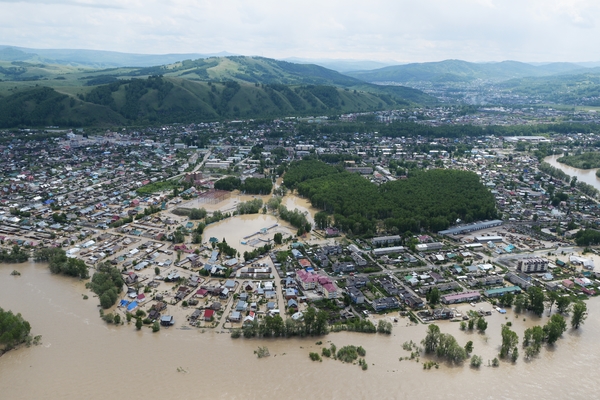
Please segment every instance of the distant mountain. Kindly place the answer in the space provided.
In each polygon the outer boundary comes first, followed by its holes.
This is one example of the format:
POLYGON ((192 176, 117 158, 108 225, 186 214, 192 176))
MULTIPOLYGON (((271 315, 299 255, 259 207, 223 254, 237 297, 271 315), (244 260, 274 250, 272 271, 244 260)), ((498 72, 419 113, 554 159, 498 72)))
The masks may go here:
POLYGON ((187 54, 170 54, 158 55, 126 53, 107 51, 72 49, 37 49, 0 45, 0 60, 11 61, 22 61, 36 63, 46 63, 77 66, 83 66, 97 68, 132 67, 146 67, 167 64, 171 64, 183 60, 205 58, 217 56, 221 57, 235 55, 227 52, 204 54, 191 53, 187 54))
POLYGON ((471 82, 479 79, 498 82, 516 78, 554 75, 583 69, 582 65, 567 63, 553 63, 536 66, 525 63, 513 61, 506 61, 494 63, 474 63, 458 60, 446 60, 440 62, 418 63, 386 67, 377 70, 348 72, 347 75, 369 82, 394 82, 401 83, 428 82, 434 83, 471 82))
POLYGON ((330 59, 316 59, 296 58, 292 57, 283 60, 295 63, 306 64, 314 64, 343 73, 354 71, 365 71, 383 68, 388 66, 399 65, 395 62, 385 62, 365 60, 330 59))

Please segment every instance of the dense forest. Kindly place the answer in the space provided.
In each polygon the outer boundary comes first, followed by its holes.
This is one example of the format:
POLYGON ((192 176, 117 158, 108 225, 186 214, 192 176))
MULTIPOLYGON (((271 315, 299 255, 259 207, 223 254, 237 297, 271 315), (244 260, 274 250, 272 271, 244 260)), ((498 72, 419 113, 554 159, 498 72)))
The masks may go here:
POLYGON ((458 220, 469 222, 497 217, 493 195, 481 184, 477 175, 471 172, 452 170, 440 170, 418 171, 407 179, 390 182, 378 186, 358 175, 349 173, 315 160, 307 160, 293 163, 284 177, 285 185, 289 188, 295 188, 299 194, 308 198, 312 205, 325 211, 333 216, 332 224, 346 233, 370 236, 375 235, 379 230, 378 221, 383 222, 386 231, 395 233, 444 230, 458 220))

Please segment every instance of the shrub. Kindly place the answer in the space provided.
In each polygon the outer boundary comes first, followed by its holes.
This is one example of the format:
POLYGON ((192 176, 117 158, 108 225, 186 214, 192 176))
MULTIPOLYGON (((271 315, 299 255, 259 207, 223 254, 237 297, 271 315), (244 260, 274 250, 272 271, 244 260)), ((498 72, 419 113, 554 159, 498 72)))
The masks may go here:
POLYGON ((482 362, 482 358, 480 356, 474 355, 471 358, 470 365, 475 368, 479 368, 482 362))

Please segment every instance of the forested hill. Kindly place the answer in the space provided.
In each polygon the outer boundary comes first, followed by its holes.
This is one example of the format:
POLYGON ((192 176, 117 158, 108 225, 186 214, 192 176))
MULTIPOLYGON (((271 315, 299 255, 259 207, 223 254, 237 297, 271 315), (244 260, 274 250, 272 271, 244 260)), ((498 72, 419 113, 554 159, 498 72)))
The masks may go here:
POLYGON ((72 126, 169 123, 176 122, 212 121, 230 118, 251 118, 335 114, 350 112, 370 111, 408 105, 408 102, 386 95, 322 85, 309 85, 289 86, 278 84, 243 84, 232 81, 222 83, 200 82, 182 79, 155 76, 145 79, 119 80, 109 84, 95 86, 85 93, 80 93, 75 98, 45 87, 20 90, 0 100, 0 128, 23 126, 67 125, 72 126))
POLYGON ((377 186, 357 174, 351 174, 338 167, 333 167, 316 160, 303 160, 292 164, 284 176, 284 184, 289 188, 295 188, 299 194, 308 198, 312 205, 328 213, 330 218, 315 217, 315 222, 323 227, 325 221, 347 233, 358 235, 371 236, 378 233, 378 223, 382 222, 387 231, 396 233, 428 231, 436 232, 447 228, 460 219, 465 222, 497 218, 494 196, 483 185, 476 174, 465 171, 438 169, 413 173, 408 179, 390 182, 377 186))

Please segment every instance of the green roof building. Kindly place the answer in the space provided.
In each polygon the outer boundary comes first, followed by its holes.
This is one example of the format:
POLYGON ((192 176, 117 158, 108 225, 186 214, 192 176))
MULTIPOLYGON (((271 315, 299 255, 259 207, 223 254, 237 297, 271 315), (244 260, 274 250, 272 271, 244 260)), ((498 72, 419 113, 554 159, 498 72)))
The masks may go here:
POLYGON ((495 297, 499 297, 505 294, 506 293, 518 294, 521 292, 521 288, 517 286, 510 286, 506 287, 491 289, 484 291, 484 295, 489 298, 495 297))

